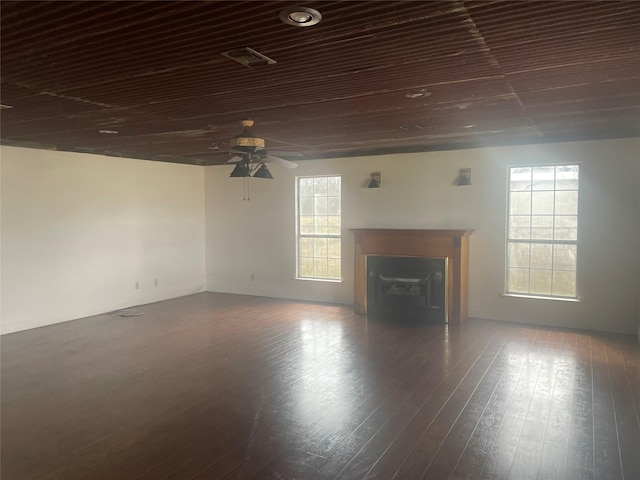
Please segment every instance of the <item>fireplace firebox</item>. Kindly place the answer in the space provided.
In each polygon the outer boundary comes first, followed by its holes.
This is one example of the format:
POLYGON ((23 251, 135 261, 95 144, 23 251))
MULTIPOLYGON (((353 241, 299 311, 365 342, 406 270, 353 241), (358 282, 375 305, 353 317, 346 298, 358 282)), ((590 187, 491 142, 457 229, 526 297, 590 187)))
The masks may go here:
POLYGON ((446 258, 433 258, 394 256, 367 256, 367 303, 369 315, 407 319, 418 319, 445 323, 447 314, 446 291, 446 258))

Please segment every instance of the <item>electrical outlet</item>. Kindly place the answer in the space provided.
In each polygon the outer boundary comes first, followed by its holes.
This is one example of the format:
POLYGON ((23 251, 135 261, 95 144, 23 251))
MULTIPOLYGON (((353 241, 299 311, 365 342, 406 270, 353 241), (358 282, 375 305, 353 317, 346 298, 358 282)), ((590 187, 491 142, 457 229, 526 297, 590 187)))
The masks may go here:
POLYGON ((159 280, 156 278, 154 281, 154 285, 157 287, 159 284, 159 280))
POLYGON ((135 288, 137 291, 140 287, 140 286, 139 282, 135 282, 135 288))

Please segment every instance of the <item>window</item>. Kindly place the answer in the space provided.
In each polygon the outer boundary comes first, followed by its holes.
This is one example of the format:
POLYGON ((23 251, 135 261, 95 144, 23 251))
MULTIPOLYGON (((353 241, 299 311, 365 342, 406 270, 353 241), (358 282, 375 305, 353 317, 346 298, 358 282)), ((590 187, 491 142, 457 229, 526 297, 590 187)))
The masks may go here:
POLYGON ((576 277, 578 226, 579 164, 567 165, 515 167, 510 167, 509 172, 508 224, 507 233, 507 293, 534 296, 570 298, 577 298, 576 277))
POLYGON ((306 279, 329 280, 341 280, 341 176, 317 176, 315 177, 297 177, 297 277, 306 279))

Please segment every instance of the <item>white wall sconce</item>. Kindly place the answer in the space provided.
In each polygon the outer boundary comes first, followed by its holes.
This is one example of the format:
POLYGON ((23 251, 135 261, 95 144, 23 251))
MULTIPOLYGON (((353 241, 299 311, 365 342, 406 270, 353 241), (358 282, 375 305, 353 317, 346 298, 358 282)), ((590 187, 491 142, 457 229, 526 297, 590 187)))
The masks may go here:
POLYGON ((458 186, 471 185, 471 169, 469 168, 461 168, 459 171, 459 175, 456 180, 455 184, 458 186))
POLYGON ((368 185, 368 188, 380 188, 381 186, 381 176, 380 172, 374 172, 372 173, 371 174, 371 179, 368 185))

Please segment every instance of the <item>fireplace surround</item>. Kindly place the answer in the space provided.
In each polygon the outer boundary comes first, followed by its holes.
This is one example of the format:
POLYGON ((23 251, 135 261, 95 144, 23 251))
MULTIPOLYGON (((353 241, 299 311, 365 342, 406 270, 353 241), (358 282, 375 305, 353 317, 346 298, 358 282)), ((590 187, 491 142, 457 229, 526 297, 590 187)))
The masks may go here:
POLYGON ((445 320, 452 324, 458 324, 465 321, 468 315, 468 274, 469 236, 473 233, 473 229, 453 230, 411 230, 389 229, 350 229, 355 236, 354 251, 355 270, 354 275, 354 312, 362 314, 367 314, 367 256, 397 256, 435 258, 446 258, 446 307, 447 315, 445 320))

